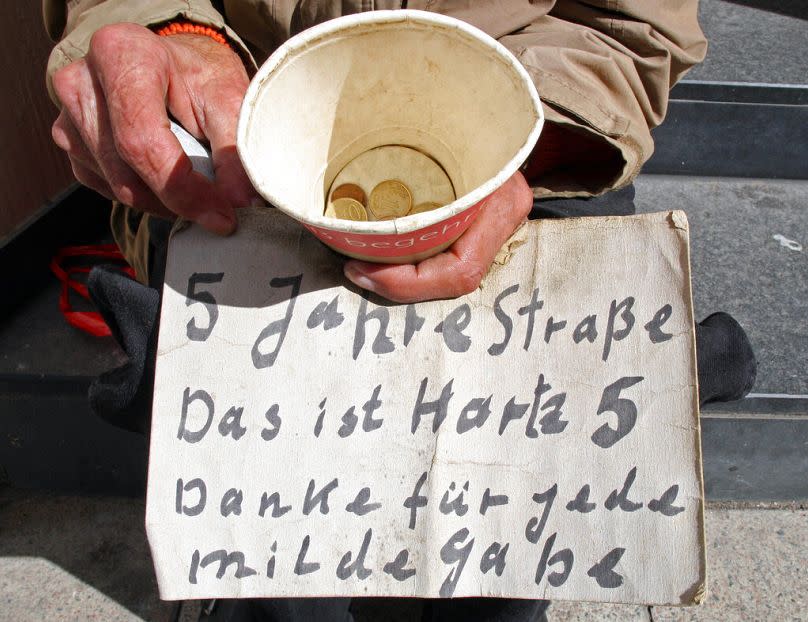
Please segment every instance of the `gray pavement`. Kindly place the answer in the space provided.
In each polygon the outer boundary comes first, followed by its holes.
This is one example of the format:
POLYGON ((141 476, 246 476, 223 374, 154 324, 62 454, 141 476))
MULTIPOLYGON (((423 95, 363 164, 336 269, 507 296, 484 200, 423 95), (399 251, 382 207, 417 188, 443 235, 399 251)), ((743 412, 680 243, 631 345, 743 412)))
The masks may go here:
POLYGON ((86 497, 53 495, 43 492, 27 492, 0 488, 0 621, 22 621, 140 620, 170 622, 174 605, 160 602, 146 540, 144 523, 145 507, 143 500, 114 497, 86 497))
MULTIPOLYGON (((185 603, 180 611, 175 604, 159 601, 143 526, 144 502, 138 499, 62 496, 0 488, 0 622, 64 622, 77 620, 169 622, 197 620, 200 603, 185 603)), ((548 616, 551 621, 685 621, 808 620, 808 505, 797 504, 777 509, 754 507, 708 507, 706 522, 709 594, 704 605, 691 608, 665 608, 554 602, 548 616)), ((402 601, 378 599, 358 606, 357 622, 413 622, 418 607, 402 607, 402 601)))
POLYGON ((738 620, 808 620, 808 510, 769 510, 715 509, 707 511, 706 526, 708 549, 708 596, 704 606, 696 608, 652 608, 653 620, 660 622, 684 621, 703 622, 718 620, 726 622, 738 620))

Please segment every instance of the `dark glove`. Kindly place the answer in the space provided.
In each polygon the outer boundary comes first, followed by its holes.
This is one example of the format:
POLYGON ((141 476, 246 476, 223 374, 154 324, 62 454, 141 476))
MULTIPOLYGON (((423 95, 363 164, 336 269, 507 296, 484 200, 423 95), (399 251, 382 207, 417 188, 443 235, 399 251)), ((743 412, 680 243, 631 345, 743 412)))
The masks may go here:
POLYGON ((697 358, 700 406, 708 403, 739 400, 750 392, 756 379, 757 363, 751 344, 745 332, 735 319, 723 312, 716 312, 695 326, 696 334, 697 358))
POLYGON ((113 336, 128 356, 128 362, 120 367, 104 373, 94 380, 89 389, 89 399, 93 411, 111 424, 132 431, 147 434, 149 430, 155 362, 157 330, 160 297, 157 290, 144 286, 113 268, 100 266, 91 271, 87 283, 91 298, 109 327, 113 336))

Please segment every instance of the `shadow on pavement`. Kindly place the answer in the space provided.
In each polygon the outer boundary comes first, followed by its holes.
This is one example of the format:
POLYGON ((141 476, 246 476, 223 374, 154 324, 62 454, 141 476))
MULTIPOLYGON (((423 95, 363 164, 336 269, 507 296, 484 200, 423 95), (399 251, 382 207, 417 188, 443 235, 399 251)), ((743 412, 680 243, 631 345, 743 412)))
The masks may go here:
POLYGON ((808 5, 802 0, 727 0, 731 3, 778 14, 793 17, 800 19, 808 20, 808 5))
POLYGON ((156 582, 144 529, 145 500, 128 498, 63 496, 40 491, 25 491, 9 488, 0 488, 0 557, 37 557, 46 559, 148 622, 168 622, 173 619, 177 604, 159 601, 156 582))

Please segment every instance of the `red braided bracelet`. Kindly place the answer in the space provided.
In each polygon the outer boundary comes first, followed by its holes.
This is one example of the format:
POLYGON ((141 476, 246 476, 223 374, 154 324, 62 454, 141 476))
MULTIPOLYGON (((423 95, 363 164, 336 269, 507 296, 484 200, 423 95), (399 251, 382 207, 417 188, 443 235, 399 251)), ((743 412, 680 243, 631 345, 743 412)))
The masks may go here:
POLYGON ((218 31, 210 27, 197 24, 190 22, 173 22, 155 30, 156 34, 160 36, 169 36, 177 34, 197 34, 206 36, 233 50, 227 39, 218 31))

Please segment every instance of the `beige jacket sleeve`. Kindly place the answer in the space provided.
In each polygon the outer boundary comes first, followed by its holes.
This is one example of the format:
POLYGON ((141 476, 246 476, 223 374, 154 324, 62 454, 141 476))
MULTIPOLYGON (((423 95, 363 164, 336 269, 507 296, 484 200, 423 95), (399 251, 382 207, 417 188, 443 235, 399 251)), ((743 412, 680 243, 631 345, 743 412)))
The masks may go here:
POLYGON ((43 17, 48 34, 57 43, 49 57, 46 79, 49 93, 54 102, 58 104, 52 85, 51 78, 54 72, 87 54, 92 36, 98 30, 104 26, 123 22, 134 23, 149 27, 177 19, 184 19, 225 31, 244 61, 249 71, 255 70, 255 62, 249 50, 237 33, 226 23, 224 18, 209 0, 43 0, 43 17))

